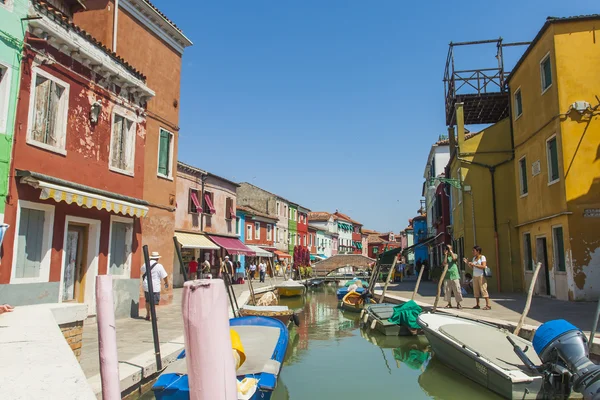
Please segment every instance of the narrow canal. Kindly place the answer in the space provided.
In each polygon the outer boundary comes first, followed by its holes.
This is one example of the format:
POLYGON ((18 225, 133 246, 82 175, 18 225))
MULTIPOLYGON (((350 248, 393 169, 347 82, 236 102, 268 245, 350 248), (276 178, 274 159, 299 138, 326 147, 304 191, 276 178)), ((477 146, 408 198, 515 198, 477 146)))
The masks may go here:
POLYGON ((339 309, 335 286, 309 290, 305 298, 282 299, 280 303, 296 310, 302 310, 300 327, 290 328, 290 343, 283 368, 273 400, 292 400, 309 399, 346 400, 362 396, 366 399, 377 399, 392 398, 416 400, 421 399, 475 399, 482 400, 501 399, 498 396, 438 362, 432 355, 426 339, 422 337, 388 337, 360 329, 359 314, 339 309))

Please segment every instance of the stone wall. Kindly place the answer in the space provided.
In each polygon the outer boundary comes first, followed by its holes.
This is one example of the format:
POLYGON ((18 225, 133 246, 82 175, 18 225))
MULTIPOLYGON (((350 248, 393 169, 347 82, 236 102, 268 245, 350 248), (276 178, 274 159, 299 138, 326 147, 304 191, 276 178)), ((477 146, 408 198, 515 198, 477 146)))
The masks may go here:
POLYGON ((80 360, 82 343, 83 327, 83 321, 77 321, 58 325, 65 339, 75 355, 78 361, 80 360))

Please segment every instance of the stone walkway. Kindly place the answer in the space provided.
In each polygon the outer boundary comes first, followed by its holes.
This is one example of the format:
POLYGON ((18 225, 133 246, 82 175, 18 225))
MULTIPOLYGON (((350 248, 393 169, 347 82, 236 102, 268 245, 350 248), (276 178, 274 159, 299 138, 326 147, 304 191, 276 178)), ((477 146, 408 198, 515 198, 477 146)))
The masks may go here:
MULTIPOLYGON (((154 349, 151 323, 143 319, 146 311, 140 311, 142 317, 138 319, 130 318, 116 320, 117 329, 118 349, 118 357, 121 362, 129 360, 143 353, 154 349)), ((183 335, 183 320, 181 316, 181 300, 183 289, 177 287, 173 292, 173 302, 169 305, 157 307, 159 338, 161 344, 171 341, 183 335)), ((96 318, 88 318, 84 325, 80 364, 87 378, 99 374, 98 337, 96 318)), ((248 290, 248 284, 233 286, 238 299, 243 292, 248 290)), ((267 287, 271 284, 267 278, 267 283, 260 283, 256 280, 252 281, 255 289, 267 287)), ((272 282, 282 280, 280 278, 272 282)))
MULTIPOLYGON (((570 302, 544 297, 533 296, 531 306, 525 324, 537 326, 550 320, 559 319, 567 320, 585 332, 591 331, 595 311, 597 306, 596 302, 570 302)), ((475 300, 472 294, 466 296, 462 304, 463 308, 461 311, 480 316, 514 322, 518 322, 526 303, 526 295, 517 293, 490 294, 491 310, 474 310, 475 300)), ((388 294, 396 295, 410 299, 417 280, 412 276, 407 278, 401 283, 389 283, 388 294)), ((418 294, 414 299, 422 302, 433 304, 435 300, 437 289, 437 284, 424 280, 420 285, 418 294)), ((445 307, 447 303, 441 297, 438 304, 439 308, 445 307)), ((482 306, 486 303, 481 299, 480 305, 482 306)), ((452 304, 456 306, 454 298, 452 304)))

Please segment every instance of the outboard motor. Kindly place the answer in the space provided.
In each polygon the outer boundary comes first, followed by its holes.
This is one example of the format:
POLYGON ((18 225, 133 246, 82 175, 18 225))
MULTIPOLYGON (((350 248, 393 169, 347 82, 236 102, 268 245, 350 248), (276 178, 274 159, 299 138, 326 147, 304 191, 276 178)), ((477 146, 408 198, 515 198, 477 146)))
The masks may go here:
POLYGON ((583 394, 585 400, 600 400, 600 366, 592 362, 589 358, 588 341, 583 332, 570 323, 564 320, 554 320, 541 325, 537 330, 532 342, 534 348, 546 368, 564 376, 569 374, 572 379, 572 390, 583 394))

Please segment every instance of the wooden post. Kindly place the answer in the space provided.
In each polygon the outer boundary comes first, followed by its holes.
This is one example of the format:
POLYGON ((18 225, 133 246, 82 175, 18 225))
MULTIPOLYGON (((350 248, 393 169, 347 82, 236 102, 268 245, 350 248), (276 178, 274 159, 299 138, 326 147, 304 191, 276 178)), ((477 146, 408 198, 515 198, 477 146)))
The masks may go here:
POLYGON ((531 303, 534 290, 539 272, 542 266, 541 262, 538 262, 534 271, 528 292, 527 298, 523 313, 520 318, 516 328, 514 334, 518 336, 521 329, 524 323, 526 317, 529 311, 531 303))
POLYGON ((256 305, 256 300, 251 279, 248 279, 248 285, 250 294, 252 299, 253 305, 256 305))
POLYGON ((223 280, 205 280, 189 281, 184 284, 182 305, 187 369, 189 382, 189 400, 237 400, 237 389, 236 372, 233 358, 227 305, 226 289, 223 280))
POLYGON ((435 312, 437 309, 437 307, 441 293, 441 286, 443 285, 444 279, 448 269, 448 264, 446 263, 443 270, 438 283, 438 287, 435 301, 433 306, 433 310, 431 311, 435 312))
POLYGON ((414 300, 415 297, 418 292, 418 290, 422 276, 424 271, 424 267, 422 266, 419 273, 415 288, 412 295, 411 300, 414 300))
MULTIPOLYGON (((149 298, 151 299, 150 304, 151 323, 152 327, 155 356, 157 370, 162 370, 162 359, 160 351, 160 345, 157 322, 156 311, 156 306, 152 300, 154 297, 154 293, 153 282, 151 273, 153 266, 157 263, 152 264, 149 257, 148 246, 144 245, 142 249, 146 268, 146 277, 148 289, 149 298)), ((158 289, 160 294, 160 288, 158 288, 158 289)))
POLYGON ((383 303, 387 290, 390 280, 396 265, 399 257, 399 255, 395 255, 397 256, 394 259, 394 261, 390 270, 387 276, 387 277, 381 297, 379 300, 379 304, 383 303))
POLYGON ((113 298, 112 275, 102 275, 96 277, 96 290, 97 320, 99 351, 100 370, 102 390, 102 397, 106 400, 116 400, 121 399, 120 383, 118 362, 117 345, 117 339, 114 310, 113 305, 113 298))

